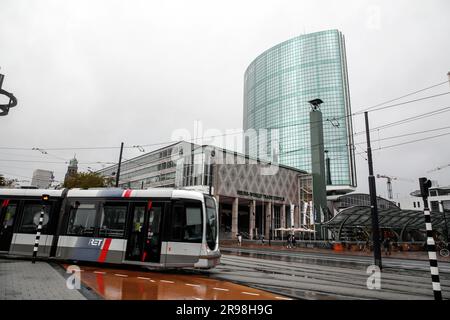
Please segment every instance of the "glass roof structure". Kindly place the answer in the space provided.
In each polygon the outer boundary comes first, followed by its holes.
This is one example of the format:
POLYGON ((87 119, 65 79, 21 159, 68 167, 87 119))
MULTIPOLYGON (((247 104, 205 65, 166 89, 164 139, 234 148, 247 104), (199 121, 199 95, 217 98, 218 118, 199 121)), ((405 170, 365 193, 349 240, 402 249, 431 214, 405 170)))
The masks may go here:
MULTIPOLYGON (((332 202, 333 209, 339 212, 331 219, 322 225, 329 229, 339 239, 348 237, 350 230, 350 238, 354 238, 358 233, 358 229, 368 236, 372 229, 372 225, 370 201, 370 195, 362 193, 350 193, 350 194, 334 197, 327 199, 332 202)), ((421 233, 425 233, 425 220, 423 210, 403 210, 393 202, 383 198, 377 197, 379 225, 380 229, 388 229, 392 231, 402 239, 405 233, 417 232, 421 233)), ((442 234, 446 234, 446 229, 445 222, 449 227, 450 215, 447 211, 447 217, 444 213, 437 211, 432 211, 431 215, 432 229, 442 234)))
MULTIPOLYGON (((415 210, 403 210, 394 205, 388 208, 378 208, 379 224, 380 228, 399 229, 408 229, 425 230, 425 220, 423 211, 415 210)), ((351 227, 355 228, 359 227, 362 228, 371 227, 371 208, 368 206, 352 206, 341 211, 327 222, 322 225, 329 228, 347 228, 351 227)), ((444 214, 440 212, 431 212, 432 229, 441 229, 445 228, 445 220, 450 221, 450 215, 444 218, 444 214)))

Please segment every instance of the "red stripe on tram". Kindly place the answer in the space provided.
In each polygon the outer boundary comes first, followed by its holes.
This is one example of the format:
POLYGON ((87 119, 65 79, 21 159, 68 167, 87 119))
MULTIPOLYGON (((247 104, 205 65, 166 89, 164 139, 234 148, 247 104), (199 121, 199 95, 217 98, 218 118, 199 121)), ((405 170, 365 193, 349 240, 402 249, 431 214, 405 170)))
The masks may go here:
POLYGON ((152 208, 152 201, 150 200, 148 202, 147 209, 149 212, 152 208))
POLYGON ((7 199, 3 201, 2 206, 3 207, 7 207, 9 205, 9 201, 11 201, 7 199))
POLYGON ((104 245, 101 251, 100 255, 98 259, 98 262, 103 262, 107 259, 106 258, 112 239, 111 238, 107 238, 105 241, 104 245))
POLYGON ((124 191, 123 196, 123 197, 127 198, 131 196, 131 194, 132 190, 128 189, 124 191))

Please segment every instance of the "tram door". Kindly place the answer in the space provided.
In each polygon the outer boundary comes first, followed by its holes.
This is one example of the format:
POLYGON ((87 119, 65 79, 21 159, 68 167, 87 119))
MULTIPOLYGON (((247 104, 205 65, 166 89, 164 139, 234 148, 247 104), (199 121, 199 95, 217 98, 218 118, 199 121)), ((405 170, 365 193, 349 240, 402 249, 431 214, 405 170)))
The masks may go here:
POLYGON ((131 222, 129 225, 129 236, 126 254, 126 260, 135 261, 160 263, 161 239, 161 220, 163 212, 164 203, 150 201, 147 203, 137 203, 132 207, 131 222))
POLYGON ((17 207, 17 203, 13 203, 8 200, 4 200, 0 202, 1 205, 0 210, 0 251, 9 251, 13 235, 13 230, 14 222, 16 215, 17 207))

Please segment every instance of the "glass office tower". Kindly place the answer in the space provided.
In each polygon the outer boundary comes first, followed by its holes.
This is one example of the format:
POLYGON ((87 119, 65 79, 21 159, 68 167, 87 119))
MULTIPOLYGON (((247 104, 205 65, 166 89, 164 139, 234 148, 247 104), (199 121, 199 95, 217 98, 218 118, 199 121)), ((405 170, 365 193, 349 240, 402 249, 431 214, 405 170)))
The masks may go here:
MULTIPOLYGON (((324 101, 320 108, 323 114, 324 147, 330 160, 332 188, 345 190, 356 186, 356 180, 350 102, 344 36, 339 30, 329 30, 299 36, 281 43, 265 51, 250 64, 245 73, 244 84, 244 103, 243 126, 244 130, 253 129, 258 132, 262 129, 278 129, 279 152, 278 163, 311 172, 310 132, 309 113, 311 109, 308 101, 318 98, 324 101)), ((245 144, 246 152, 255 154, 264 159, 268 154, 261 154, 257 139, 246 139, 245 144)), ((271 143, 269 134, 267 145, 271 143)))

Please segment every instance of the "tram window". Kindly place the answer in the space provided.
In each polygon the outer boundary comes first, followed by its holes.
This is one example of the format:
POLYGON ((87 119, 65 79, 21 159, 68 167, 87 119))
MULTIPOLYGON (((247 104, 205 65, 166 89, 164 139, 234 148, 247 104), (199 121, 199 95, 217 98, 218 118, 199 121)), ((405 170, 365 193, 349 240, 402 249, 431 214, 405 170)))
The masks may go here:
POLYGON ((205 196, 206 212, 207 219, 206 230, 206 238, 208 246, 211 250, 214 250, 216 245, 217 233, 217 227, 216 206, 214 201, 212 198, 205 196))
POLYGON ((1 228, 5 229, 13 226, 14 218, 17 208, 17 204, 9 204, 7 207, 4 220, 3 219, 3 223, 0 227, 1 228))
POLYGON ((101 218, 99 235, 106 237, 120 238, 124 236, 125 222, 126 221, 127 205, 104 204, 103 206, 101 218))
POLYGON ((186 205, 186 207, 180 206, 175 206, 172 217, 172 234, 171 241, 192 242, 202 242, 202 224, 201 207, 193 205, 186 205))
POLYGON ((94 233, 95 222, 96 212, 96 208, 95 204, 91 204, 87 203, 81 204, 77 200, 70 208, 69 222, 68 226, 67 235, 92 236, 94 233))
MULTIPOLYGON (((36 233, 37 227, 38 226, 41 213, 43 207, 41 204, 33 203, 26 203, 24 206, 23 213, 22 222, 19 229, 19 233, 36 233)), ((46 205, 45 207, 43 224, 42 225, 42 233, 45 234, 47 230, 47 226, 49 219, 50 205, 46 205)))

